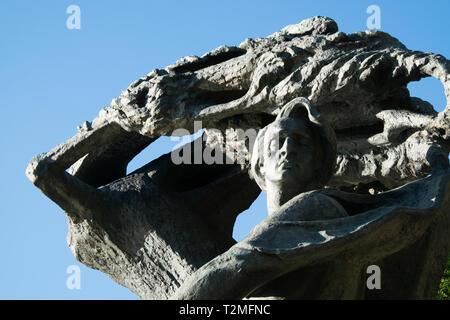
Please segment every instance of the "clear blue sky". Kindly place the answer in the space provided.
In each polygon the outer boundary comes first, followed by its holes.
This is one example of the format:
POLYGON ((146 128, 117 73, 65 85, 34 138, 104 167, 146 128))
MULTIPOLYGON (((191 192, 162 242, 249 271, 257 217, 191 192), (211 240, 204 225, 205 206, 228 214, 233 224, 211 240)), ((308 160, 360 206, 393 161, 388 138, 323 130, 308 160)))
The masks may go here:
MULTIPOLYGON (((101 108, 107 105, 135 80, 156 68, 163 68, 181 57, 192 54, 201 55, 221 45, 237 45, 247 37, 264 37, 288 25, 316 15, 332 17, 338 24, 340 31, 349 33, 366 30, 367 7, 373 3, 381 8, 381 30, 389 33, 398 38, 410 49, 439 53, 449 58, 450 1, 298 1, 172 1, 123 1, 71 0, 37 1, 1 0, 0 5, 0 125, 1 164, 0 299, 136 299, 135 295, 98 271, 86 268, 73 258, 66 241, 67 222, 61 209, 46 197, 27 180, 24 173, 28 162, 35 154, 47 151, 76 133, 76 126, 95 117, 101 108), (67 8, 71 3, 81 7, 81 30, 66 29, 67 8), (67 269, 71 264, 81 267, 81 290, 70 290, 66 287, 67 269)), ((413 94, 429 101, 440 111, 446 103, 442 85, 435 79, 427 79, 409 86, 413 94)), ((240 240, 249 230, 266 216, 265 199, 261 196, 250 209, 239 217, 235 237, 240 240)), ((171 150, 170 140, 164 139, 134 160, 131 167, 136 168, 158 155, 171 150)))

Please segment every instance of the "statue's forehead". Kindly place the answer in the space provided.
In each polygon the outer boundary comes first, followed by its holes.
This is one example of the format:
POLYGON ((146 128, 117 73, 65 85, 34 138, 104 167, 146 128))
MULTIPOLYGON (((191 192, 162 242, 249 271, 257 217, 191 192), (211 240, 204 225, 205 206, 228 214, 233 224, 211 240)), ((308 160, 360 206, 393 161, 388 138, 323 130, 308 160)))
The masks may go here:
POLYGON ((306 138, 311 138, 312 134, 311 128, 309 124, 305 119, 299 118, 288 118, 284 119, 278 120, 269 125, 264 136, 268 138, 276 136, 281 134, 279 133, 284 133, 288 134, 291 133, 295 133, 303 136, 306 138))

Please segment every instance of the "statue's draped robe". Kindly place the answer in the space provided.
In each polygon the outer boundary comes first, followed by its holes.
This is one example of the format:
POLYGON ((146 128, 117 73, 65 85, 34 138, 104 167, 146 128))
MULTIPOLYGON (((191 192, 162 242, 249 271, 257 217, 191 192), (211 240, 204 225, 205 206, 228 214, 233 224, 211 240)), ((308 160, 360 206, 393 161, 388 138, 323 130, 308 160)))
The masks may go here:
POLYGON ((258 297, 327 299, 381 298, 385 299, 404 298, 435 298, 450 247, 450 238, 445 231, 450 226, 450 216, 447 209, 450 203, 450 170, 442 170, 426 178, 391 191, 375 195, 354 194, 333 190, 313 191, 336 199, 349 213, 349 217, 327 220, 305 221, 281 221, 276 217, 288 209, 293 200, 285 204, 281 209, 254 228, 249 236, 226 252, 201 268, 181 289, 176 297, 203 299, 207 297, 217 298, 238 299, 246 297, 258 297), (378 265, 381 269, 381 290, 368 290, 366 286, 366 268, 370 265, 378 265))

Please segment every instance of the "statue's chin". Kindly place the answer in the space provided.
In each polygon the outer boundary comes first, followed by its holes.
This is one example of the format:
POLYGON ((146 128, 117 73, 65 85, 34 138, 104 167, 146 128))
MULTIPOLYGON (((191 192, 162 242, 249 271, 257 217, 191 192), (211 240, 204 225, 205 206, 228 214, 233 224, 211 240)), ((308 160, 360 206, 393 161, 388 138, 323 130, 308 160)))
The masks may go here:
POLYGON ((296 195, 306 191, 304 186, 308 185, 310 179, 305 179, 305 175, 299 173, 297 168, 288 168, 290 169, 285 169, 279 172, 276 179, 270 180, 270 184, 282 191, 289 191, 289 193, 293 193, 294 190, 296 190, 295 196, 296 195))

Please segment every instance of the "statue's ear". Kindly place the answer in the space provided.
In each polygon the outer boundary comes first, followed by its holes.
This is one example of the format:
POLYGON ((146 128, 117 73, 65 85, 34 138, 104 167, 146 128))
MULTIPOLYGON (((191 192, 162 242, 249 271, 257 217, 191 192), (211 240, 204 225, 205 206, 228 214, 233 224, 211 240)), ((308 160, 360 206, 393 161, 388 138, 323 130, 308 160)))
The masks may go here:
POLYGON ((263 153, 263 147, 264 137, 267 127, 265 127, 259 131, 253 146, 251 157, 251 164, 250 175, 253 180, 257 183, 262 190, 265 190, 265 178, 264 161, 262 161, 263 153))
POLYGON ((264 178, 265 174, 264 165, 263 163, 259 162, 257 168, 258 166, 258 174, 260 178, 265 180, 264 178))
POLYGON ((251 179, 253 179, 258 185, 262 190, 265 190, 265 174, 264 165, 261 161, 257 161, 257 163, 252 164, 251 170, 249 170, 251 179))

